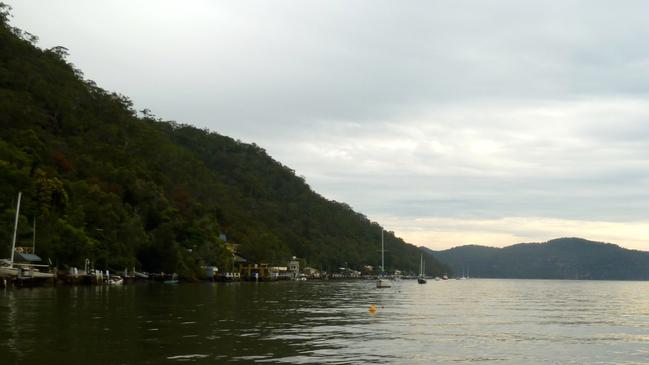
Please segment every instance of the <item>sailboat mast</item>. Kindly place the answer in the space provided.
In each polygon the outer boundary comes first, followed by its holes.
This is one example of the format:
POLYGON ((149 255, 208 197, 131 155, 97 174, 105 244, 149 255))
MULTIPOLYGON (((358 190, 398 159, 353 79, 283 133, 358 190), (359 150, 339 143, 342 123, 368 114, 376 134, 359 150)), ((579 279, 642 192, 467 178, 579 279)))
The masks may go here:
POLYGON ((13 266, 15 250, 17 232, 19 216, 21 198, 22 192, 18 192, 18 198, 16 211, 14 229, 13 235, 11 252, 10 267, 12 268, 13 266))
POLYGON ((382 275, 385 270, 384 265, 384 231, 382 227, 381 232, 381 271, 382 275))
POLYGON ((36 229, 36 220, 34 216, 33 221, 33 235, 32 250, 32 254, 36 254, 35 251, 35 247, 36 229))

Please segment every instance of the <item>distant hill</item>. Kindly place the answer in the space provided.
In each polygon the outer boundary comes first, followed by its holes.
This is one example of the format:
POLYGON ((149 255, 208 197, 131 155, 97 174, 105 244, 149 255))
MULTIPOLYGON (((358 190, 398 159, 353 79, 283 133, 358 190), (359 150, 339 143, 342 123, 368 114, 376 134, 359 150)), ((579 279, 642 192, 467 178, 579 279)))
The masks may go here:
MULTIPOLYGON (((375 266, 380 262, 378 251, 382 227, 343 203, 329 200, 318 194, 290 168, 270 157, 263 148, 192 126, 156 118, 148 110, 136 111, 127 97, 102 89, 67 60, 67 48, 38 49, 35 37, 8 24, 8 8, 0 2, 0 258, 8 256, 17 192, 23 191, 19 238, 31 245, 32 221, 37 220, 36 242, 39 255, 60 267, 81 266, 88 257, 100 268, 121 269, 132 266, 152 271, 178 272, 185 277, 195 277, 203 272, 199 266, 208 264, 231 269, 233 257, 220 237, 225 233, 229 242, 239 244, 239 254, 253 262, 285 265, 292 255, 305 259, 307 265, 327 270, 345 266, 358 269, 367 264, 375 266)), ((418 271, 421 250, 386 231, 386 268, 418 271)), ((426 266, 431 274, 442 272, 442 265, 429 255, 426 266)), ((168 90, 170 96, 183 90, 168 90)))
POLYGON ((613 244, 590 241, 578 238, 561 238, 542 243, 522 243, 502 248, 468 245, 441 251, 434 251, 423 248, 451 267, 455 274, 468 270, 471 277, 497 278, 591 279, 632 280, 649 280, 649 252, 626 249, 613 244))

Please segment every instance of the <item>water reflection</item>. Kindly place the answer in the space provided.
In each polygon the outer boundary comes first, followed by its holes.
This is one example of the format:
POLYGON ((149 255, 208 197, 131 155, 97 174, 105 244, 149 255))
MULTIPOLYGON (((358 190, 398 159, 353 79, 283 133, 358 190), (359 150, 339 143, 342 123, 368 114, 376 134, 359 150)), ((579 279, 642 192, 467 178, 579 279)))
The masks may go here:
POLYGON ((10 358, 17 362, 21 361, 22 355, 18 342, 21 337, 20 330, 21 326, 18 322, 18 311, 15 294, 13 291, 8 291, 8 289, 4 289, 6 297, 6 312, 4 307, 1 313, 6 313, 6 318, 1 322, 6 324, 8 333, 6 346, 8 351, 11 355, 10 358))
POLYGON ((0 336, 8 340, 0 342, 0 358, 10 364, 62 363, 71 364, 152 364, 185 362, 206 364, 237 363, 346 364, 462 363, 640 363, 646 360, 649 335, 649 284, 641 282, 591 282, 503 280, 468 280, 430 283, 424 286, 406 281, 388 290, 377 290, 371 282, 309 282, 206 284, 170 286, 152 284, 117 287, 72 287, 8 290, 0 295, 0 336), (369 304, 377 304, 377 312, 372 315, 368 312, 369 304))

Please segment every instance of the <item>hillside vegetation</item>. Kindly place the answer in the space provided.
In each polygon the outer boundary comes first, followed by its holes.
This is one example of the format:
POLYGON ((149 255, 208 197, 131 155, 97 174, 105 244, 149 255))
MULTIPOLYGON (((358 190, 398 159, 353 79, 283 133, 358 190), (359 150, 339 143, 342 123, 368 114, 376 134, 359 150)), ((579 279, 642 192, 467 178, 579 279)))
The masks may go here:
MULTIPOLYGON (((43 50, 35 47, 36 37, 10 26, 7 6, 2 6, 0 18, 0 208, 0 257, 8 255, 17 191, 24 193, 20 219, 20 240, 30 242, 32 221, 37 220, 37 253, 60 267, 81 266, 88 257, 100 268, 120 269, 133 266, 151 271, 179 272, 186 277, 197 277, 203 264, 231 267, 231 256, 218 236, 224 232, 230 241, 240 244, 241 254, 253 262, 284 264, 293 255, 306 259, 308 264, 325 270, 347 265, 352 268, 378 264, 381 227, 343 203, 327 200, 313 191, 294 171, 271 158, 261 147, 187 125, 156 119, 148 111, 136 112, 129 98, 102 89, 66 60, 67 50, 61 46, 43 50)), ((418 271, 420 250, 387 232, 386 237, 386 267, 418 271)), ((426 266, 432 275, 445 271, 434 258, 428 257, 426 266)))
POLYGON ((455 272, 469 271, 470 276, 492 278, 528 278, 551 279, 601 279, 624 280, 649 280, 649 252, 626 249, 613 244, 590 241, 578 238, 561 238, 542 243, 523 243, 501 248, 488 247, 472 245, 462 246, 442 251, 429 251, 436 257, 451 266, 455 272))

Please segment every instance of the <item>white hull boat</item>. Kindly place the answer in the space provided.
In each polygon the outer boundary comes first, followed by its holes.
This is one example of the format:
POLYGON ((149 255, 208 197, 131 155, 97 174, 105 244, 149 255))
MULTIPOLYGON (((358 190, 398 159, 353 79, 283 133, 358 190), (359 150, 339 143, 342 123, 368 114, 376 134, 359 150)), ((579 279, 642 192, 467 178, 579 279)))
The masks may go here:
POLYGON ((384 245, 383 230, 382 228, 381 235, 381 272, 379 278, 377 279, 376 286, 378 288, 389 288, 391 287, 391 283, 388 279, 384 278, 384 245))
POLYGON ((391 283, 390 280, 383 278, 379 278, 377 281, 377 288, 389 288, 391 287, 391 283))
POLYGON ((6 266, 8 267, 0 267, 0 277, 5 278, 14 278, 18 276, 18 271, 19 269, 15 267, 10 267, 6 266))

